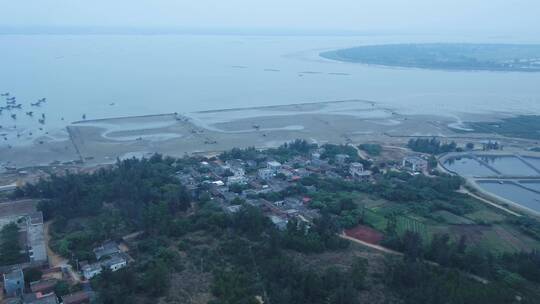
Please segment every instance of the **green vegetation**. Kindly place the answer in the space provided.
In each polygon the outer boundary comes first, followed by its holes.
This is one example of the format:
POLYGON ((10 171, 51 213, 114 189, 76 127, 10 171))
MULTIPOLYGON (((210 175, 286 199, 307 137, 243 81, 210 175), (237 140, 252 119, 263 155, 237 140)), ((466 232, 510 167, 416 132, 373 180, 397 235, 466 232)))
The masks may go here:
POLYGON ((410 139, 407 145, 409 148, 416 152, 426 153, 433 154, 438 154, 456 151, 457 145, 455 142, 445 143, 441 143, 438 139, 434 138, 429 139, 423 138, 418 138, 416 139, 410 139))
POLYGON ((521 116, 506 118, 496 122, 474 122, 468 123, 468 126, 474 130, 474 132, 489 133, 510 137, 530 139, 536 140, 540 139, 540 116, 536 115, 524 115, 521 116))
POLYGON ((21 253, 22 248, 19 243, 19 229, 16 223, 11 223, 4 226, 0 232, 0 266, 16 264, 24 261, 25 257, 21 253))
POLYGON ((484 44, 394 44, 392 45, 378 45, 357 47, 326 52, 319 54, 323 57, 336 60, 369 64, 430 69, 458 70, 518 71, 529 72, 540 72, 540 64, 537 60, 540 56, 540 45, 484 44))
MULTIPOLYGON (((38 207, 52 221, 52 248, 66 257, 81 260, 94 258, 91 249, 105 240, 117 239, 129 233, 141 231, 137 238, 129 242, 130 253, 136 261, 117 272, 105 271, 91 281, 99 296, 98 303, 146 303, 150 302, 181 303, 187 302, 221 304, 238 303, 285 303, 361 303, 368 294, 375 303, 514 303, 516 294, 522 297, 521 303, 534 303, 540 295, 538 286, 540 262, 534 249, 540 239, 540 224, 532 218, 515 218, 489 207, 457 191, 464 184, 461 178, 444 174, 429 177, 393 171, 375 174, 373 183, 355 181, 321 173, 315 173, 293 182, 284 191, 259 194, 273 202, 291 196, 307 196, 311 198, 310 207, 317 210, 320 216, 309 222, 291 218, 284 230, 279 230, 260 209, 239 200, 234 202, 243 205, 237 213, 226 213, 203 185, 197 198, 192 198, 174 175, 184 169, 202 171, 201 158, 172 159, 155 155, 149 159, 120 161, 114 166, 89 174, 66 174, 20 188, 16 195, 43 199, 38 207), (362 250, 337 235, 343 230, 359 224, 371 226, 384 234, 384 244, 404 253, 404 258, 387 257, 371 252, 369 260, 358 258, 362 250), (510 231, 511 240, 498 239, 493 243, 493 235, 510 231), (518 248, 501 250, 503 244, 522 244, 518 248), (488 284, 479 283, 471 274, 488 279, 488 284)), ((314 148, 302 140, 272 150, 238 149, 219 155, 224 159, 243 157, 259 162, 269 159, 291 159, 297 156, 308 156, 314 148)), ((356 148, 349 146, 325 145, 324 158, 333 159, 338 154, 348 154, 353 161, 358 158, 356 148)), ((441 149, 442 145, 428 141, 429 146, 441 149)), ((65 286, 57 286, 60 292, 66 292, 65 286)))
POLYGON ((362 144, 358 146, 359 148, 360 149, 366 152, 371 156, 377 156, 381 154, 382 150, 382 146, 378 144, 362 144))

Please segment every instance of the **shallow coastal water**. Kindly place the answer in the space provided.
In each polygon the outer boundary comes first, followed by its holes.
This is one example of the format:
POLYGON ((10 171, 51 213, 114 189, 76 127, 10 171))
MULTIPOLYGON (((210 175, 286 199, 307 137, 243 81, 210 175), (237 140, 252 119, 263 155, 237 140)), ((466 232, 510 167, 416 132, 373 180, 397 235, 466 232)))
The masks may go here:
POLYGON ((496 39, 465 37, 360 36, 352 37, 282 37, 158 35, 93 36, 47 35, 0 35, 0 92, 11 92, 23 106, 23 110, 16 110, 16 120, 10 117, 11 113, 5 112, 0 116, 0 134, 5 133, 7 140, 0 140, 0 149, 9 144, 28 142, 82 118, 85 113, 88 119, 177 112, 181 113, 216 109, 291 104, 295 103, 355 99, 371 100, 402 113, 455 115, 462 113, 540 113, 540 73, 460 72, 389 68, 331 61, 318 57, 320 51, 366 44, 411 42, 452 41, 501 42, 496 39), (39 107, 29 107, 30 103, 47 96, 47 102, 39 107), (37 123, 41 114, 45 114, 45 125, 37 123), (33 117, 26 115, 26 111, 34 111, 33 117))

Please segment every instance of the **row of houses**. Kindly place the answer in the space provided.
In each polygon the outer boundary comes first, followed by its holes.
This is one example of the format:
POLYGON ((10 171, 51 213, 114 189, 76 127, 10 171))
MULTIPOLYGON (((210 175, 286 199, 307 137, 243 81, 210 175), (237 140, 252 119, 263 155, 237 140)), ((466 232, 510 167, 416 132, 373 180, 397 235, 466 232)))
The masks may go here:
POLYGON ((128 262, 128 256, 120 250, 119 244, 113 241, 109 241, 104 243, 100 246, 93 249, 94 254, 96 258, 97 262, 90 264, 86 262, 81 262, 80 264, 84 278, 88 280, 91 279, 102 272, 104 268, 107 268, 114 272, 123 268, 127 266, 128 262))
POLYGON ((79 291, 59 297, 55 292, 56 285, 65 279, 65 269, 60 268, 42 269, 42 276, 40 280, 31 282, 26 282, 22 268, 17 267, 2 275, 3 281, 4 303, 9 304, 89 304, 94 297, 94 293, 90 290, 83 290, 79 291))

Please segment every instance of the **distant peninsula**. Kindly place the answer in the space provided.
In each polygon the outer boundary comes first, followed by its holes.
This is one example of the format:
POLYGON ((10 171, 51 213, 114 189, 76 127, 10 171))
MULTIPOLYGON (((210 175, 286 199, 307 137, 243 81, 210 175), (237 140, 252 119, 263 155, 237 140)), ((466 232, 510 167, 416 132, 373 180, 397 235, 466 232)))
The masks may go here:
POLYGON ((488 71, 505 71, 540 72, 540 45, 526 44, 460 44, 439 43, 435 44, 396 44, 363 46, 324 52, 319 55, 325 58, 340 61, 396 67, 449 70, 462 70, 471 71, 475 70, 488 71))

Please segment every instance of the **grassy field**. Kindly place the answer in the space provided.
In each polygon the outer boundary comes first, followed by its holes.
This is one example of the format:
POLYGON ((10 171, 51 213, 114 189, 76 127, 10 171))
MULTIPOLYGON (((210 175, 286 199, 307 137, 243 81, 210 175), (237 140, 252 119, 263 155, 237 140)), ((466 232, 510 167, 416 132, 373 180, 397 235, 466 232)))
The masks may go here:
MULTIPOLYGON (((520 229, 508 222, 514 217, 474 199, 466 199, 466 203, 472 206, 472 211, 464 214, 456 214, 448 210, 432 208, 436 209, 429 212, 424 211, 415 204, 400 204, 379 199, 374 200, 362 194, 357 197, 365 208, 364 223, 384 233, 388 224, 388 216, 397 215, 397 231, 402 233, 408 230, 415 230, 428 239, 436 233, 448 233, 455 242, 464 236, 469 247, 499 253, 505 252, 528 251, 535 249, 540 249, 540 241, 525 234, 520 229)), ((436 206, 446 206, 442 204, 436 206)))

